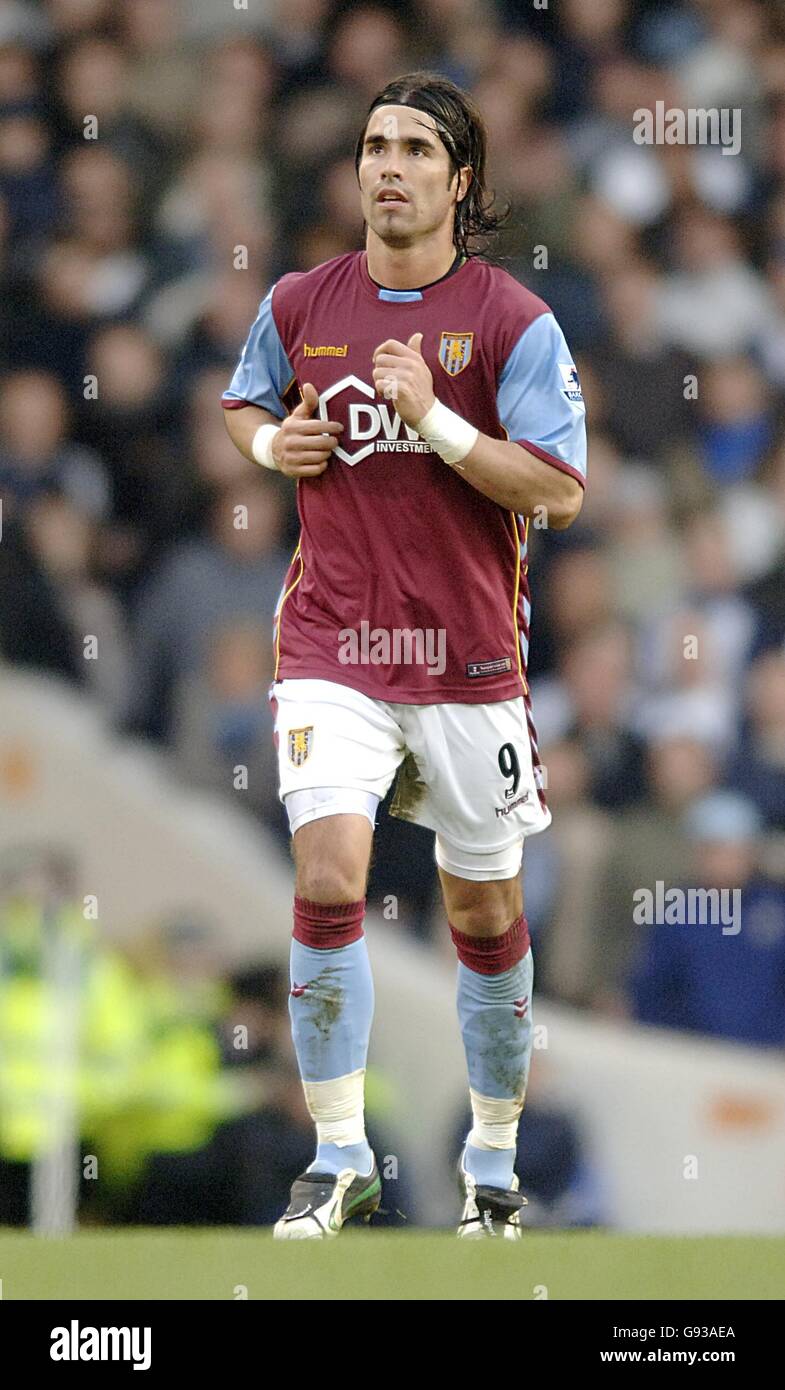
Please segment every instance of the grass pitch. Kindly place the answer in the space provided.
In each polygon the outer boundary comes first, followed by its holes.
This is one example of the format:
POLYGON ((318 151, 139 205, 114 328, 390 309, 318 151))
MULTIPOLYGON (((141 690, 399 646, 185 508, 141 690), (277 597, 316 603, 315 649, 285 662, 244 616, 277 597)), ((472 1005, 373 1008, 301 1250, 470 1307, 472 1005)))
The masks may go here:
POLYGON ((785 1238, 774 1237, 662 1237, 583 1232, 526 1234, 520 1243, 458 1242, 451 1233, 346 1231, 335 1242, 274 1243, 268 1230, 206 1229, 125 1229, 86 1231, 60 1241, 0 1228, 0 1275, 4 1300, 236 1300, 491 1300, 782 1299, 785 1295, 785 1238))

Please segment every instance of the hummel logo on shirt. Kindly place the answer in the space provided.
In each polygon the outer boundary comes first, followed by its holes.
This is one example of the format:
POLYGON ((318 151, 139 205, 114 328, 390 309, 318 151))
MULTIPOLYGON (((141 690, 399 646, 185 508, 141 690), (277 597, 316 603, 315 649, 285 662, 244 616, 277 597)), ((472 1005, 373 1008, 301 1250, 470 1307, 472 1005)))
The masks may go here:
POLYGON ((313 346, 304 341, 303 346, 304 357, 346 357, 348 352, 348 342, 340 346, 332 345, 321 345, 313 346))

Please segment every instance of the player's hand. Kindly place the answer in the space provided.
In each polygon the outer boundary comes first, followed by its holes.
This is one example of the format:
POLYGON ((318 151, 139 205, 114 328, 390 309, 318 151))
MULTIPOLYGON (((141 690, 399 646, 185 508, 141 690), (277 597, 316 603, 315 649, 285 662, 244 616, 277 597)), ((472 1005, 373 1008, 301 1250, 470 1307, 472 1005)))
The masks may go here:
POLYGON ((332 452, 344 427, 340 423, 311 418, 318 407, 318 394, 312 383, 305 383, 302 389, 302 400, 289 416, 285 418, 273 440, 272 453, 278 470, 287 476, 299 478, 319 475, 326 469, 332 452))
POLYGON ((405 423, 414 428, 435 402, 432 375, 421 353, 422 333, 414 333, 406 345, 392 338, 379 345, 373 355, 373 379, 377 394, 393 401, 398 414, 405 423))

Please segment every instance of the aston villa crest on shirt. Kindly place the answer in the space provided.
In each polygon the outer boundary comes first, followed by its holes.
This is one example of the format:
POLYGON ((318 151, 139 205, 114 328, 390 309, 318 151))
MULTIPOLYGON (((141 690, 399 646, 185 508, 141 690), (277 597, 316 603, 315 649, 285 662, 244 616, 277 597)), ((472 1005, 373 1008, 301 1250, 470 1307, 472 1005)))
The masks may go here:
POLYGON ((473 333, 456 333, 442 332, 439 349, 439 361, 449 375, 454 376, 458 374, 468 366, 472 356, 473 333))
POLYGON ((313 734, 313 725, 303 728, 289 730, 288 739, 288 754, 290 762, 296 767, 302 766, 307 759, 312 748, 313 734))

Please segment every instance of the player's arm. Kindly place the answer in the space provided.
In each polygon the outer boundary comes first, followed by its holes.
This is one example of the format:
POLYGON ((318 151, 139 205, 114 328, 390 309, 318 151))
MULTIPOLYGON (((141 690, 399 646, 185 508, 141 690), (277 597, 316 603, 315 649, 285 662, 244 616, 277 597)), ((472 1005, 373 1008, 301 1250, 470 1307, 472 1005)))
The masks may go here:
POLYGON ((309 418, 318 405, 318 394, 312 384, 306 383, 303 388, 303 398, 291 414, 282 420, 270 411, 248 402, 242 409, 224 409, 224 416, 227 430, 234 444, 247 459, 272 467, 290 477, 310 477, 319 475, 326 469, 334 447, 343 429, 341 423, 309 418))
POLYGON ((436 399, 431 373, 420 352, 422 334, 414 334, 406 345, 390 340, 380 346, 374 356, 374 380, 378 390, 387 394, 392 379, 397 412, 473 487, 501 505, 527 516, 545 508, 548 524, 558 530, 570 525, 581 509, 586 468, 585 411, 572 360, 562 334, 551 313, 535 320, 517 342, 501 373, 497 395, 498 416, 509 437, 503 441, 483 434, 436 399))
POLYGON ((227 431, 236 448, 250 461, 255 461, 252 450, 253 440, 259 428, 265 424, 279 427, 283 421, 270 411, 246 401, 241 407, 231 409, 224 407, 224 420, 227 431))
POLYGON ((517 442, 500 441, 478 432, 476 442, 461 462, 452 465, 468 483, 495 502, 524 516, 544 515, 550 528, 564 529, 576 519, 582 506, 584 489, 576 479, 537 457, 517 442))
POLYGON ((248 459, 293 477, 312 477, 324 472, 342 429, 339 423, 310 418, 318 407, 318 394, 311 383, 304 384, 301 402, 288 414, 284 403, 294 383, 294 373, 280 338, 272 309, 274 285, 261 304, 229 387, 222 398, 226 428, 235 446, 248 459))

